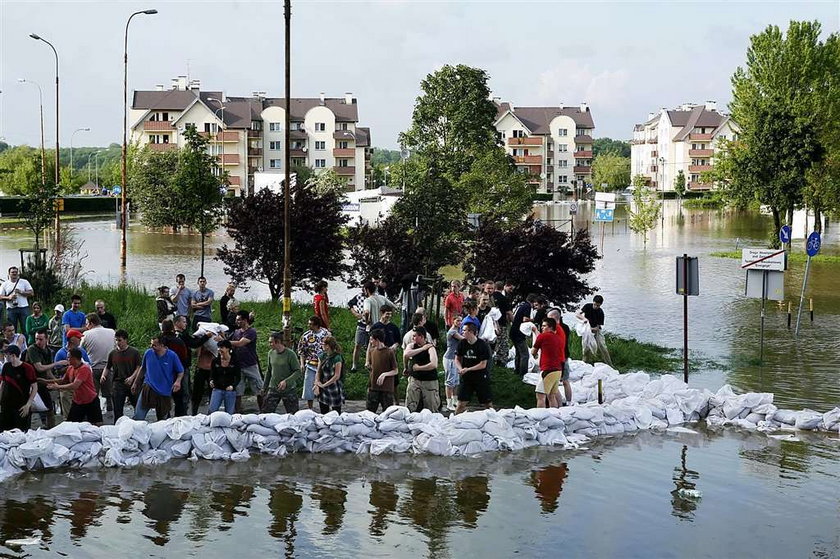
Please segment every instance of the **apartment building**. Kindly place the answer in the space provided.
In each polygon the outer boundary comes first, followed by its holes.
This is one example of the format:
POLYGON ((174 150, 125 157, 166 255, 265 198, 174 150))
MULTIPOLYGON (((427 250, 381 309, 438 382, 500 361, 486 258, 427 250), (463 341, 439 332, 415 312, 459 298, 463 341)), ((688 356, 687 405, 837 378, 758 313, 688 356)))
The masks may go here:
MULTIPOLYGON (((151 91, 134 91, 129 113, 130 141, 160 151, 175 149, 185 144, 183 133, 191 125, 210 138, 209 152, 218 157, 220 168, 227 171, 230 179, 229 191, 237 196, 254 191, 254 172, 271 172, 284 173, 285 149, 284 141, 285 99, 267 97, 264 92, 255 92, 251 97, 227 97, 220 91, 202 91, 198 82, 179 75, 168 90, 160 85, 151 91)), ((369 128, 358 126, 358 103, 350 92, 339 98, 328 98, 322 93, 318 98, 291 98, 289 154, 293 165, 306 165, 317 170, 332 169, 347 182, 347 190, 364 190, 370 177, 372 151, 369 128)))
POLYGON ((495 99, 498 111, 495 126, 500 140, 521 171, 530 175, 532 184, 537 184, 540 192, 562 192, 572 189, 574 185, 592 184, 591 168, 593 156, 592 149, 594 129, 594 123, 590 109, 585 102, 577 106, 538 107, 516 107, 511 103, 495 99))
POLYGON ((702 172, 711 170, 715 152, 721 139, 735 139, 741 130, 729 115, 719 112, 714 101, 708 101, 704 104, 686 103, 673 110, 663 108, 657 113, 649 113, 647 121, 635 126, 631 143, 631 176, 642 175, 646 177, 650 186, 662 190, 674 190, 674 181, 681 169, 684 173, 687 190, 708 190, 712 186, 702 181, 702 172))

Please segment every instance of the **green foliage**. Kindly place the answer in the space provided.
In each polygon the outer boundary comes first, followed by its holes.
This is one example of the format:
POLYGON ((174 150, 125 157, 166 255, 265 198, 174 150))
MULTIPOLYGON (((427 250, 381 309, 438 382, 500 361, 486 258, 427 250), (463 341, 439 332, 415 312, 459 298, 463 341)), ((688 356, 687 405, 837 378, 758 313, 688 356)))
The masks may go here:
POLYGON ((606 152, 595 157, 592 167, 593 175, 593 183, 596 189, 610 191, 620 190, 626 188, 630 181, 630 158, 626 157, 610 152, 606 152), (606 188, 602 188, 602 184, 607 184, 606 188))
POLYGON ((486 150, 478 156, 468 171, 461 176, 456 188, 464 193, 468 200, 469 212, 480 213, 483 221, 503 220, 509 222, 518 222, 530 211, 537 186, 528 184, 528 175, 517 172, 513 160, 500 148, 495 147, 486 150))
POLYGON ((630 142, 619 140, 614 140, 610 138, 598 138, 593 140, 593 156, 597 158, 600 155, 609 153, 617 155, 624 158, 630 158, 631 154, 630 142))
POLYGON ((489 75, 484 70, 463 65, 446 65, 421 81, 421 94, 415 102, 411 127, 400 135, 400 144, 421 156, 436 163, 442 174, 448 175, 449 179, 454 182, 470 169, 472 164, 486 149, 497 145, 494 123, 497 111, 496 106, 489 98, 490 91, 488 85, 489 75))
POLYGON ((647 184, 647 178, 645 175, 639 174, 632 177, 632 186, 635 188, 645 187, 647 184))
POLYGON ((192 217, 187 210, 188 203, 183 196, 179 196, 173 180, 178 170, 179 154, 176 150, 157 152, 147 147, 138 151, 133 161, 134 170, 128 178, 128 192, 136 209, 141 212, 141 219, 144 224, 151 227, 172 227, 176 229, 189 223, 192 217))
POLYGON ((674 180, 674 190, 678 197, 683 197, 686 192, 686 178, 684 173, 682 169, 680 169, 677 174, 674 180))
MULTIPOLYGON (((722 258, 725 258, 741 260, 742 256, 742 251, 717 251, 710 253, 710 256, 722 258)), ((805 263, 807 259, 807 255, 804 251, 790 251, 788 254, 788 263, 805 263)), ((828 255, 821 252, 817 257, 821 263, 840 264, 840 256, 836 255, 828 255)))
POLYGON ((401 150, 391 150, 383 148, 375 148, 371 157, 371 164, 374 166, 387 166, 401 161, 401 150))
POLYGON ((632 206, 628 211, 628 225, 632 231, 643 235, 644 245, 646 246, 648 232, 654 228, 659 217, 661 209, 661 203, 657 200, 655 192, 650 187, 637 185, 633 192, 633 202, 632 206))
MULTIPOLYGON (((43 302, 61 301, 63 296, 66 295, 64 283, 55 270, 46 259, 32 257, 27 259, 21 273, 21 277, 25 277, 31 283, 35 296, 35 300, 43 302)), ((48 315, 55 304, 51 303, 48 307, 45 303, 42 307, 48 315)))
POLYGON ((317 194, 331 192, 339 195, 347 189, 347 180, 338 175, 333 169, 325 169, 309 178, 307 183, 317 194))
POLYGON ((715 192, 714 192, 695 198, 690 198, 683 201, 682 206, 688 209, 707 209, 712 210, 724 208, 726 204, 726 202, 720 194, 715 192))
POLYGON ((185 222, 182 224, 192 226, 204 236, 218 228, 222 216, 221 207, 223 195, 223 182, 227 182, 227 176, 217 177, 213 172, 217 167, 217 158, 206 151, 210 140, 196 131, 195 127, 188 127, 183 134, 187 145, 179 151, 177 170, 173 180, 176 195, 184 198, 185 222))

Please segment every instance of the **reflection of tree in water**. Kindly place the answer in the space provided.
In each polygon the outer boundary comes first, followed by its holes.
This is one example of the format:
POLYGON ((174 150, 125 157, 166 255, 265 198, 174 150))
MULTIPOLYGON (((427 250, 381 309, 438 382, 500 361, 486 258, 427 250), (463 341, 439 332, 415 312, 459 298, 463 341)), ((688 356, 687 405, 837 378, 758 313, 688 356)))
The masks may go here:
POLYGON ((70 508, 70 518, 71 528, 70 532, 72 539, 80 539, 85 537, 88 529, 92 526, 100 526, 99 520, 102 516, 106 507, 104 500, 99 492, 85 491, 80 493, 77 497, 71 501, 70 508))
POLYGON ((223 491, 211 490, 212 498, 213 508, 219 512, 223 525, 218 528, 223 531, 231 528, 230 524, 234 522, 236 516, 247 516, 247 512, 248 504, 254 497, 254 490, 252 486, 236 484, 228 484, 223 491))
POLYGON ((285 557, 290 558, 295 556, 294 542, 297 534, 295 525, 302 508, 303 500, 302 496, 297 492, 294 484, 279 483, 270 489, 269 508, 273 520, 269 527, 269 534, 273 537, 284 541, 286 550, 285 557))
POLYGON ((324 522, 325 524, 322 533, 328 535, 337 533, 340 529, 342 525, 345 512, 345 505, 347 498, 347 493, 343 487, 336 487, 319 484, 315 484, 312 488, 312 497, 319 502, 320 507, 325 516, 324 522))
POLYGON ((562 463, 558 465, 552 465, 531 472, 530 484, 535 488, 536 497, 540 502, 541 509, 543 514, 549 514, 554 512, 558 507, 558 501, 562 490, 563 484, 568 474, 568 467, 567 463, 562 463))
POLYGON ((456 496, 455 501, 458 512, 466 526, 474 528, 481 513, 486 511, 490 500, 489 491, 489 480, 487 476, 474 476, 465 478, 455 483, 456 496))
POLYGON ((439 483, 436 477, 423 479, 409 479, 407 483, 410 489, 407 498, 402 500, 400 507, 400 516, 411 521, 426 537, 430 556, 435 557, 447 554, 447 532, 452 526, 457 516, 452 496, 452 485, 444 483, 439 483))
POLYGON ((812 454, 817 451, 819 445, 790 441, 780 441, 778 447, 768 446, 751 450, 743 449, 739 451, 739 456, 755 462, 768 465, 779 469, 779 477, 784 478, 799 477, 786 472, 808 473, 812 454))
POLYGON ((169 484, 155 483, 144 494, 145 507, 143 513, 146 517, 154 521, 153 527, 158 536, 150 539, 157 545, 162 546, 169 542, 170 524, 179 520, 189 496, 189 492, 184 490, 178 490, 169 484))
POLYGON ((52 538, 51 528, 53 523, 56 510, 54 502, 39 496, 25 502, 10 499, 3 501, 0 507, 0 541, 30 537, 40 533, 43 542, 50 542, 52 538))
POLYGON ((696 488, 696 484, 690 480, 699 480, 699 473, 695 471, 687 469, 686 462, 687 450, 687 446, 683 444, 681 452, 681 465, 674 468, 674 472, 673 481, 676 487, 671 492, 672 515, 683 520, 693 521, 695 512, 699 504, 699 500, 686 498, 680 495, 680 489, 693 490, 696 488))
POLYGON ((394 484, 382 481, 370 481, 370 494, 369 503, 374 509, 371 513, 370 533, 374 536, 383 536, 387 528, 387 518, 390 513, 395 511, 398 501, 398 496, 396 488, 394 484))

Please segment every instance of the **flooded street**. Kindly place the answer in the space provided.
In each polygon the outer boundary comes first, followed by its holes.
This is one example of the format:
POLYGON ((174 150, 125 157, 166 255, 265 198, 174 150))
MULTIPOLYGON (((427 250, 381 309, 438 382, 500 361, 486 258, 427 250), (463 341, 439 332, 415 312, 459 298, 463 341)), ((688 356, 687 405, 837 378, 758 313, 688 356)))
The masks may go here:
MULTIPOLYGON (((540 449, 455 458, 397 456, 293 455, 287 458, 255 457, 243 463, 176 460, 155 468, 103 469, 24 474, 0 483, 0 557, 55 557, 151 556, 300 556, 314 553, 331 557, 500 557, 568 554, 573 557, 832 557, 840 555, 840 444, 839 433, 802 433, 795 441, 780 441, 761 434, 689 425, 697 434, 643 433, 593 441, 582 451, 540 449), (32 537, 33 545, 4 545, 5 541, 32 537), (681 490, 700 491, 698 499, 681 490)), ((674 293, 675 257, 684 253, 700 258, 700 295, 689 300, 690 348, 700 364, 689 384, 714 390, 729 382, 739 391, 774 392, 776 406, 824 412, 840 405, 840 265, 813 260, 806 298, 814 299, 815 319, 812 325, 805 311, 798 340, 787 327, 787 306, 768 301, 763 365, 758 363, 760 300, 744 298, 744 276, 739 260, 711 257, 709 253, 765 245, 771 217, 751 213, 681 210, 669 201, 663 225, 650 232, 646 248, 640 236, 626 231, 626 208, 619 204, 616 223, 605 228, 602 258, 588 280, 605 297, 606 331, 674 348, 682 348, 682 299, 674 293)), ((171 282, 176 272, 198 276, 199 236, 150 233, 133 224, 129 236, 128 279, 150 287, 171 282)), ((110 220, 74 222, 77 238, 84 243, 89 282, 118 282, 119 234, 110 220)), ((216 247, 228 239, 219 234, 208 241, 206 271, 210 286, 219 292, 226 281, 220 263, 211 259, 216 247)), ((27 244, 25 231, 0 231, 0 260, 16 262, 18 248, 27 244)), ((792 261, 785 279, 786 300, 793 301, 794 321, 805 264, 792 261)), ((568 205, 538 206, 538 217, 559 227, 568 216, 568 205)), ((831 223, 823 238, 822 254, 840 254, 837 223, 831 223)), ((794 224, 794 251, 803 252, 804 217, 794 224)), ((347 292, 335 285, 330 291, 334 303, 341 303, 347 292)), ((268 291, 256 285, 245 298, 265 298, 268 291)), ((600 245, 600 228, 590 223, 594 241, 600 245)), ((593 211, 584 205, 577 226, 593 211)))

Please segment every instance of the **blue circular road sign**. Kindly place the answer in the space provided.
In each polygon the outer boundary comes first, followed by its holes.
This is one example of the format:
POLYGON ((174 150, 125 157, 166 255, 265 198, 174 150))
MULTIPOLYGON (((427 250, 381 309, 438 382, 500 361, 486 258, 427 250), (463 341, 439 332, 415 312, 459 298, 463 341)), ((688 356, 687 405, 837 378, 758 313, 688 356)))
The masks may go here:
POLYGON ((791 228, 788 224, 781 227, 779 234, 779 238, 781 243, 786 244, 790 242, 791 238, 791 228))
POLYGON ((821 246, 821 238, 820 233, 816 232, 812 232, 809 236, 806 243, 806 251, 809 257, 812 257, 818 254, 821 246))

